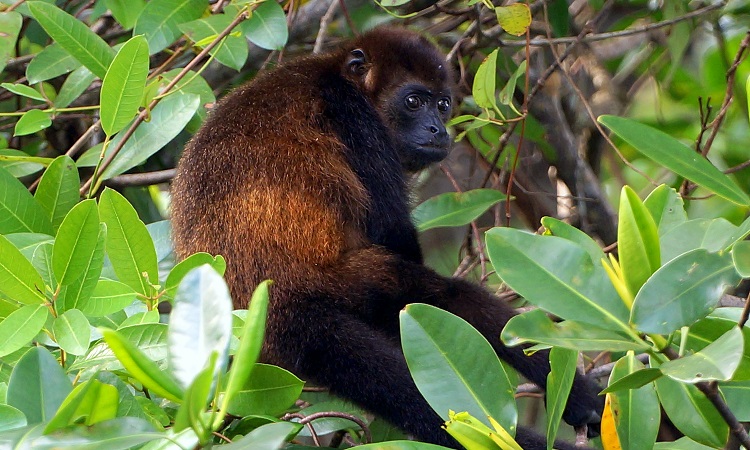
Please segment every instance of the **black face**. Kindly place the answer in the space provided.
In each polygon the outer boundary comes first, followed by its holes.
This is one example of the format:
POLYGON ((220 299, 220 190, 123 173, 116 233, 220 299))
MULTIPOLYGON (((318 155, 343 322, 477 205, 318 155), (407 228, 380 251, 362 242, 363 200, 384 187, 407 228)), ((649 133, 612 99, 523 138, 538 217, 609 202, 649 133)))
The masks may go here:
POLYGON ((451 115, 451 96, 448 90, 433 91, 420 84, 409 84, 398 89, 389 104, 391 125, 397 145, 402 164, 406 171, 418 171, 433 163, 443 160, 448 154, 451 143, 451 139, 444 125, 451 115))

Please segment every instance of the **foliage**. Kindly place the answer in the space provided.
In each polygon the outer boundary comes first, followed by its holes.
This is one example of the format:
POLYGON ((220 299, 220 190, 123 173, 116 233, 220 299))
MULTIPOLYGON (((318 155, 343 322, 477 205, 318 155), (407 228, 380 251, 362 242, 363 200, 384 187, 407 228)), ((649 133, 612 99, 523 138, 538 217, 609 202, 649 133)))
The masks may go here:
MULTIPOLYGON (((500 336, 507 345, 530 345, 529 351, 550 348, 546 431, 550 448, 561 427, 561 417, 579 355, 611 362, 596 369, 606 396, 601 443, 607 449, 723 448, 737 421, 750 421, 750 333, 743 308, 716 305, 746 296, 750 267, 750 173, 747 154, 750 69, 742 63, 749 46, 746 0, 694 8, 691 2, 630 2, 612 9, 595 1, 573 14, 565 1, 522 3, 461 0, 422 10, 413 23, 443 27, 436 41, 450 51, 448 62, 460 69, 453 124, 463 152, 482 164, 445 163, 443 170, 456 191, 430 197, 414 209, 413 218, 426 237, 437 235, 453 255, 459 242, 463 252, 457 275, 495 284, 535 307, 511 319, 500 336), (662 410, 684 437, 672 443, 655 443, 662 410), (636 36, 607 58, 608 32, 636 36), (702 98, 724 98, 718 109, 702 98)), ((399 439, 398 432, 354 407, 320 393, 302 393, 303 381, 281 368, 259 362, 271 281, 259 285, 247 310, 234 310, 222 275, 227 264, 220 255, 194 254, 176 263, 170 244, 167 193, 158 186, 170 178, 176 155, 222 92, 260 71, 269 51, 293 51, 312 36, 304 24, 321 23, 318 39, 418 12, 420 2, 346 0, 350 12, 333 21, 320 0, 278 3, 272 0, 107 0, 67 2, 0 0, 0 446, 44 448, 195 448, 222 445, 239 448, 299 448, 323 435, 344 431, 373 448, 429 449, 437 446, 399 439)), ((517 374, 498 359, 485 338, 460 318, 428 305, 413 304, 400 313, 403 350, 418 389, 446 423, 446 431, 469 449, 517 449, 513 437, 519 421, 517 374)), ((429 247, 430 262, 439 266, 439 249, 429 247)))

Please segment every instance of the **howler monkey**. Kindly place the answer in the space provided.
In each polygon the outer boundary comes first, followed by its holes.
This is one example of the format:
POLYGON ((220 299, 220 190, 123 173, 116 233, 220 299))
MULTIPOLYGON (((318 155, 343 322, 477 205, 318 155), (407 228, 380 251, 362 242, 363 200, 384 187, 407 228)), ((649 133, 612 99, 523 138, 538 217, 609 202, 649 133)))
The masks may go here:
MULTIPOLYGON (((499 339, 500 331, 515 311, 479 287, 462 280, 444 277, 424 266, 415 228, 410 220, 406 176, 446 157, 451 142, 444 125, 451 112, 451 73, 442 54, 422 36, 400 28, 378 28, 326 54, 297 59, 265 73, 223 98, 184 151, 173 186, 172 218, 176 252, 181 257, 200 251, 223 255, 227 261, 226 276, 236 307, 246 307, 256 285, 264 279, 274 279, 262 357, 367 408, 420 439, 454 448, 457 444, 441 427, 442 421, 422 397, 411 378, 399 342, 399 311, 410 302, 429 303, 465 318, 487 337, 499 356, 543 388, 550 368, 545 351, 527 357, 521 348, 506 348, 499 339)), ((597 422, 601 402, 594 384, 578 374, 563 418, 572 425, 597 422)), ((517 440, 525 449, 545 448, 543 438, 519 428, 517 440)))

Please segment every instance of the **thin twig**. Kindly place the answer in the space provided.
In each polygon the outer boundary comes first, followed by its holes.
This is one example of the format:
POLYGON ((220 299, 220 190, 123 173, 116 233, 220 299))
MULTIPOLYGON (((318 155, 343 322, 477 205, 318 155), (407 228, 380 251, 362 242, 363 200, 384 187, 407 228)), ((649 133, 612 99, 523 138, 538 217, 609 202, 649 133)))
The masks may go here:
POLYGON ((335 0, 330 3, 330 4, 328 9, 321 19, 319 31, 316 38, 313 49, 313 53, 316 54, 320 53, 324 44, 328 28, 335 14, 337 5, 340 4, 335 0))
POLYGON ((142 173, 125 174, 117 176, 105 181, 104 184, 110 187, 119 189, 124 187, 147 186, 158 184, 165 183, 173 179, 176 173, 176 169, 166 169, 157 171, 142 173))

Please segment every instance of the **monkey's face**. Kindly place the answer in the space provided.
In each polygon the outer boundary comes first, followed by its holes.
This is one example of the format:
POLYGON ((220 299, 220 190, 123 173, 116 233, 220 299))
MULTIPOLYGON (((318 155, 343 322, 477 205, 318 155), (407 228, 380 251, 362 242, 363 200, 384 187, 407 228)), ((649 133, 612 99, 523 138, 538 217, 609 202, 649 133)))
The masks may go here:
POLYGON ((451 95, 449 90, 431 88, 419 83, 408 83, 394 90, 387 104, 389 127, 392 131, 402 164, 405 170, 411 172, 420 170, 431 164, 442 160, 447 156, 450 149, 451 139, 445 127, 445 122, 450 118, 451 110, 451 95))

